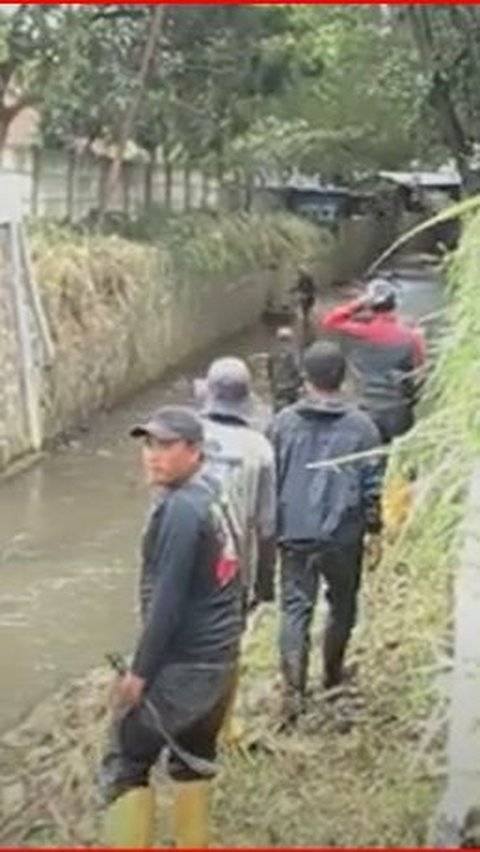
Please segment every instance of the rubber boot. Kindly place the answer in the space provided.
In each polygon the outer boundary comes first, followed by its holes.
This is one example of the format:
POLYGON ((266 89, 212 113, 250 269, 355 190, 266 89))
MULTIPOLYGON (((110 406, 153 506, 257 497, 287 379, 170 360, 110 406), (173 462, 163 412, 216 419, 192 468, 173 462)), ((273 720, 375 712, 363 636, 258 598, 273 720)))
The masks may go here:
POLYGON ((104 832, 104 842, 106 848, 123 849, 134 849, 151 848, 153 844, 154 822, 154 797, 153 790, 148 786, 134 788, 117 798, 108 808, 105 819, 104 832))
POLYGON ((235 705, 239 689, 240 675, 240 667, 238 667, 235 673, 222 726, 218 736, 218 746, 226 748, 238 747, 245 735, 245 725, 242 719, 235 715, 235 705))
POLYGON ((305 699, 308 663, 309 655, 307 649, 302 652, 291 653, 281 658, 281 670, 283 682, 282 687, 281 720, 281 724, 282 728, 287 728, 293 726, 298 720, 299 716, 305 712, 305 699))
POLYGON ((174 787, 173 816, 173 834, 176 848, 187 849, 208 849, 208 809, 209 781, 201 781, 175 782, 174 787))

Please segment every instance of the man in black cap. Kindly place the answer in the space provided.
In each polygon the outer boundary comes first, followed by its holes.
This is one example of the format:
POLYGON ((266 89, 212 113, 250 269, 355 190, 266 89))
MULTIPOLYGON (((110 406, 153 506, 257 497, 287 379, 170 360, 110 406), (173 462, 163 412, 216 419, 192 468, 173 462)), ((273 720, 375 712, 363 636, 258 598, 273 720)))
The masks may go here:
MULTIPOLYGON (((155 713, 172 740, 195 758, 211 761, 215 758, 216 742, 231 696, 237 664, 242 624, 242 600, 240 564, 233 521, 216 482, 203 473, 203 429, 201 421, 188 409, 178 406, 166 406, 157 411, 146 423, 133 427, 131 436, 142 439, 142 460, 148 484, 159 490, 143 539, 140 593, 142 628, 129 670, 117 684, 119 707, 112 729, 110 746, 104 758, 100 778, 107 800, 113 802, 107 815, 107 844, 115 848, 151 845, 153 794, 149 787, 150 770, 168 743, 155 721, 155 713)), ((192 767, 177 759, 170 746, 170 770, 173 778, 186 784, 177 788, 175 823, 178 847, 201 846, 206 844, 206 782, 192 767)))
POLYGON ((375 452, 380 442, 378 431, 369 417, 343 398, 340 391, 345 375, 345 359, 339 347, 332 343, 315 343, 305 353, 306 395, 304 399, 280 412, 273 421, 271 435, 275 452, 278 489, 277 533, 281 554, 281 622, 280 643, 281 669, 284 685, 284 722, 294 722, 303 709, 308 670, 311 626, 321 578, 326 582, 329 613, 323 644, 324 684, 326 690, 338 686, 343 679, 343 659, 355 620, 365 534, 378 534, 381 528, 380 500, 381 478, 378 459, 375 452))

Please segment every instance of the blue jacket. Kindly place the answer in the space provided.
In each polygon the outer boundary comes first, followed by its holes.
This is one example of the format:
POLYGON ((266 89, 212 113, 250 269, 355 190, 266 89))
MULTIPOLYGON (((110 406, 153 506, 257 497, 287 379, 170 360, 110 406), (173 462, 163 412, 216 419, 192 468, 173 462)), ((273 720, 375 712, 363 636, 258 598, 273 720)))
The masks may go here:
POLYGON ((381 529, 380 505, 382 472, 381 456, 370 455, 351 461, 340 461, 343 457, 370 451, 381 444, 378 430, 368 416, 339 395, 305 399, 283 410, 274 418, 270 431, 276 459, 278 501, 277 514, 277 539, 283 543, 321 543, 363 535, 364 531, 377 532, 381 529), (319 462, 328 463, 315 469, 309 466, 319 462), (332 464, 335 459, 339 459, 338 465, 332 464))

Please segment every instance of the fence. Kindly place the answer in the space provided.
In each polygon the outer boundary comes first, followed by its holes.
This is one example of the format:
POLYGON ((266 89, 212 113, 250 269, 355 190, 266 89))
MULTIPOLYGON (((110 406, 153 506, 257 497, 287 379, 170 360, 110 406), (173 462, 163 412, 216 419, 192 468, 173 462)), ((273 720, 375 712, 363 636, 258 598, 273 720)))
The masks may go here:
MULTIPOLYGON (((25 215, 54 218, 59 220, 78 221, 101 206, 110 159, 87 152, 81 154, 35 148, 19 147, 7 148, 2 153, 2 172, 16 175, 21 186, 22 204, 25 215)), ((165 169, 157 164, 135 161, 123 162, 119 183, 109 202, 109 209, 121 212, 127 216, 138 215, 154 206, 175 212, 182 212, 186 210, 217 207, 218 189, 215 179, 201 172, 184 169, 165 169)))

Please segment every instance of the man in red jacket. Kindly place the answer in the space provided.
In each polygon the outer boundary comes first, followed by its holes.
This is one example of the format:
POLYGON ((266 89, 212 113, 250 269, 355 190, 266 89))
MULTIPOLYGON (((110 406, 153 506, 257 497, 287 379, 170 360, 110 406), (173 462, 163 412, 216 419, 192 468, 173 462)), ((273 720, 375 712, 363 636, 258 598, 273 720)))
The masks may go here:
POLYGON ((376 278, 369 284, 366 295, 338 306, 319 319, 319 327, 340 333, 348 342, 348 356, 361 406, 367 411, 377 426, 383 442, 387 444, 410 429, 414 422, 414 406, 417 400, 420 381, 420 374, 425 358, 425 341, 420 329, 411 327, 402 322, 396 312, 396 291, 388 279, 376 278))

